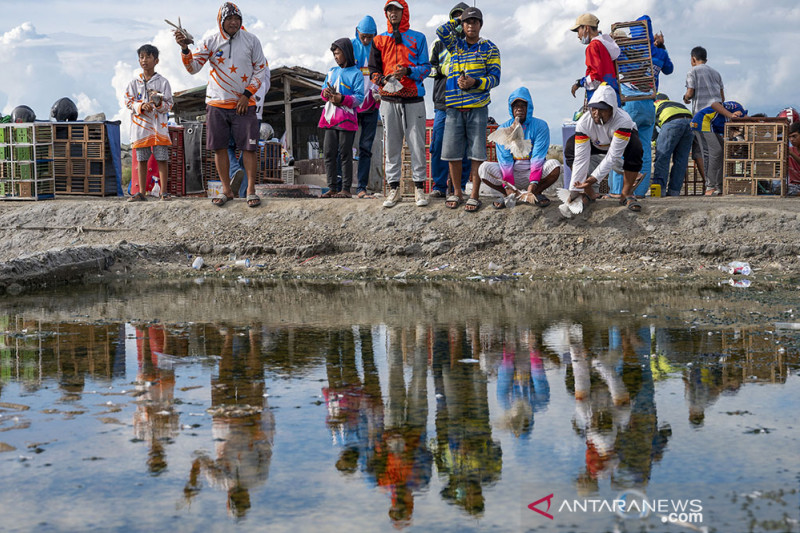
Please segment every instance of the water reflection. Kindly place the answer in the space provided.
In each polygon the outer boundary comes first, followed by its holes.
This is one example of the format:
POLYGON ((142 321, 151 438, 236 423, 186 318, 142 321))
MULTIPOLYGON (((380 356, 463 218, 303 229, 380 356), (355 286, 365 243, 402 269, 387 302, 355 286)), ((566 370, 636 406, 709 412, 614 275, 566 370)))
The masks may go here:
MULTIPOLYGON (((209 519, 216 524, 253 519, 271 525, 292 523, 279 509, 308 505, 289 501, 292 483, 311 493, 315 484, 347 495, 377 529, 415 527, 437 530, 445 519, 460 527, 502 523, 527 496, 519 485, 519 471, 529 471, 531 483, 545 477, 565 494, 583 497, 613 494, 628 489, 660 491, 671 475, 664 463, 681 472, 684 486, 709 481, 679 465, 706 451, 684 449, 696 436, 717 447, 757 422, 731 419, 748 411, 721 412, 722 398, 752 393, 752 383, 786 386, 757 389, 771 401, 749 408, 777 420, 789 420, 778 399, 798 390, 792 371, 799 367, 797 345, 764 328, 712 330, 642 318, 642 313, 593 314, 581 320, 571 311, 545 316, 537 311, 499 320, 476 316, 459 317, 451 310, 428 321, 399 315, 356 316, 328 326, 283 322, 293 311, 279 310, 278 319, 148 323, 133 321, 78 323, 10 314, 0 319, 0 461, 30 444, 59 440, 64 448, 103 447, 114 432, 89 430, 80 439, 50 428, 57 421, 71 420, 89 429, 94 421, 123 428, 128 438, 114 441, 118 454, 133 462, 105 465, 106 471, 132 479, 142 473, 160 500, 174 502, 189 530, 209 519), (551 453, 552 468, 536 470, 543 449, 551 453)), ((337 523, 340 501, 303 495, 337 523)), ((76 464, 67 460, 49 474, 62 483, 72 484, 76 464)), ((712 476, 725 477, 729 467, 706 464, 712 476)), ((742 479, 761 479, 755 467, 742 467, 742 479)), ((25 478, 0 472, 1 487, 25 478)), ((781 456, 800 470, 795 458, 781 456)), ((13 489, 0 489, 0 499, 13 489)))

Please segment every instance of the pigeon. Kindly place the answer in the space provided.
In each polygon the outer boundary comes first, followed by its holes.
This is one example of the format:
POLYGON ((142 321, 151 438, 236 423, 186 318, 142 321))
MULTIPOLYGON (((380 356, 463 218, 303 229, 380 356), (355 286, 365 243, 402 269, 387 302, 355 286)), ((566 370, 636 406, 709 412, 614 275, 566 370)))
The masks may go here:
POLYGON ((530 140, 524 138, 524 130, 516 117, 510 126, 503 128, 499 128, 488 136, 488 141, 507 147, 515 158, 523 158, 530 155, 532 144, 530 140))
POLYGON ((583 193, 572 191, 562 188, 558 188, 556 192, 558 197, 569 210, 573 214, 580 214, 583 210, 584 205, 582 199, 583 193))

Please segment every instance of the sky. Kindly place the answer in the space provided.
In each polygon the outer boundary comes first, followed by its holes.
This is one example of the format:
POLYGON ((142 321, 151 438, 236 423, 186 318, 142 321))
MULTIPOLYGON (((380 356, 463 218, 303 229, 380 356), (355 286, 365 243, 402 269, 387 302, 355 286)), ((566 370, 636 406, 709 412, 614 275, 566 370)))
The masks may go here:
MULTIPOLYGON (((662 32, 676 71, 670 76, 661 75, 661 90, 677 101, 684 92, 691 48, 700 45, 708 49, 709 63, 723 75, 726 99, 740 102, 752 113, 763 112, 773 116, 789 105, 800 109, 797 22, 800 18, 800 2, 789 0, 507 0, 503 2, 476 2, 485 15, 481 35, 495 43, 500 50, 502 65, 501 84, 491 92, 490 116, 503 123, 509 116, 507 98, 519 86, 528 86, 534 99, 535 115, 549 122, 552 144, 561 144, 561 126, 582 103, 570 95, 570 87, 584 72, 584 47, 569 29, 579 14, 590 11, 600 18, 600 31, 609 32, 611 23, 633 20, 646 13, 651 16, 655 32, 662 32)), ((222 2, 173 0, 169 1, 142 0, 131 3, 48 0, 0 0, 3 15, 0 24, 0 112, 8 115, 14 107, 23 103, 33 108, 39 119, 48 119, 53 102, 67 95, 78 105, 79 117, 103 111, 109 119, 123 119, 122 140, 126 143, 129 119, 121 99, 127 85, 139 71, 136 48, 150 42, 162 51, 157 71, 169 80, 174 92, 205 84, 208 70, 190 76, 181 65, 179 48, 164 20, 180 21, 197 39, 216 31, 216 14, 222 2)), ((243 13, 245 26, 260 39, 271 68, 301 66, 325 73, 334 64, 329 45, 339 37, 354 37, 355 26, 364 15, 371 15, 385 32, 384 0, 330 0, 324 3, 305 0, 241 0, 238 4, 243 13)), ((456 1, 408 1, 412 28, 425 33, 431 50, 437 28, 456 1)), ((425 83, 429 119, 433 116, 431 79, 425 83)))

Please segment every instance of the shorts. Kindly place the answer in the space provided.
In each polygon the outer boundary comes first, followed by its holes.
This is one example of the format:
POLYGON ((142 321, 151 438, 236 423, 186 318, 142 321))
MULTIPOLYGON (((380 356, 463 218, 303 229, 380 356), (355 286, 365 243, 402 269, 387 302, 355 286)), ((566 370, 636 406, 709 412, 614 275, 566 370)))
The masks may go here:
POLYGON ((238 115, 235 109, 226 109, 206 105, 206 148, 211 151, 227 149, 229 145, 229 139, 233 137, 237 149, 247 151, 254 151, 258 150, 259 130, 259 125, 254 106, 249 106, 246 115, 238 115))
POLYGON ((488 107, 470 108, 455 108, 447 107, 446 112, 446 118, 442 149, 441 160, 448 161, 461 161, 465 156, 474 161, 486 161, 486 155, 488 111, 488 107))
POLYGON ((152 153, 157 161, 169 161, 169 146, 161 145, 149 147, 142 147, 135 149, 137 161, 148 161, 152 153))

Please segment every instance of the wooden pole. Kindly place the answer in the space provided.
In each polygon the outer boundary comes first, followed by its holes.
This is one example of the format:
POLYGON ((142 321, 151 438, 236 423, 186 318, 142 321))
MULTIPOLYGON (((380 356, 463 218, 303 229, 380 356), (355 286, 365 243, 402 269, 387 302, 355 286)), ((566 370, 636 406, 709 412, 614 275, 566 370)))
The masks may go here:
POLYGON ((286 143, 287 150, 294 156, 293 151, 293 144, 292 140, 293 134, 291 108, 291 88, 288 77, 284 75, 283 77, 284 103, 285 121, 286 143))

